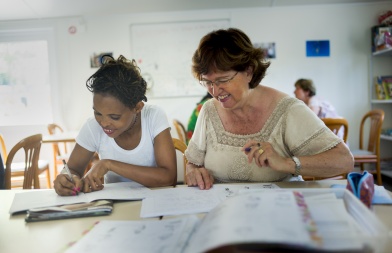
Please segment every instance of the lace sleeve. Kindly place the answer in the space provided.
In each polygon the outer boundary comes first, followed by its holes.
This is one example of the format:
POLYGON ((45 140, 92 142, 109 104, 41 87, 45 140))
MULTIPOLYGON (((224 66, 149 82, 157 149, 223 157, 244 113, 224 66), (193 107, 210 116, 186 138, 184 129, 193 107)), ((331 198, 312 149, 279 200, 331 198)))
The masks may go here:
POLYGON ((189 142, 188 147, 185 153, 186 158, 189 162, 199 166, 204 165, 204 160, 206 151, 207 125, 207 109, 210 105, 212 101, 207 101, 202 107, 197 120, 194 132, 190 141, 189 142))

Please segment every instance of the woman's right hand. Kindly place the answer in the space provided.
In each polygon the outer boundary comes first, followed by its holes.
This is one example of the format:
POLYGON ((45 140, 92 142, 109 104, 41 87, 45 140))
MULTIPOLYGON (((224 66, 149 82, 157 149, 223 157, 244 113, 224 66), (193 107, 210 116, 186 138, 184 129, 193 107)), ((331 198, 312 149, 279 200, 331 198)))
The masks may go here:
POLYGON ((74 182, 71 181, 68 175, 64 174, 59 174, 54 181, 54 188, 57 194, 61 196, 74 196, 78 194, 83 188, 83 180, 81 180, 78 176, 73 174, 72 178, 74 182))
POLYGON ((193 164, 188 163, 186 169, 186 177, 187 185, 190 186, 197 186, 202 190, 206 189, 206 190, 210 189, 213 185, 214 180, 213 176, 205 167, 201 166, 197 166, 193 164))

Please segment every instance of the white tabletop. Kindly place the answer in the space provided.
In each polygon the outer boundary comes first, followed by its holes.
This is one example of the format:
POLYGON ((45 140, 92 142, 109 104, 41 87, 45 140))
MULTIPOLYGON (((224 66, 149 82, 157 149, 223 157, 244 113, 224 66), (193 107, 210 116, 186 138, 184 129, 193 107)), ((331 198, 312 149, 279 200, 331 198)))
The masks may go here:
MULTIPOLYGON (((0 197, 1 201, 0 208, 0 252, 10 252, 14 253, 23 252, 63 252, 69 243, 74 242, 82 237, 82 234, 93 226, 98 220, 140 220, 141 201, 129 201, 115 202, 112 215, 107 216, 91 217, 49 221, 26 223, 24 220, 26 214, 19 214, 11 216, 8 213, 15 194, 24 190, 0 190, 0 197)), ((282 188, 326 188, 333 184, 345 184, 345 180, 331 180, 329 181, 286 182, 275 183, 282 188)), ((392 205, 378 205, 374 207, 374 212, 390 231, 392 231, 392 205)), ((392 250, 392 240, 388 240, 391 241, 387 248, 392 250)))

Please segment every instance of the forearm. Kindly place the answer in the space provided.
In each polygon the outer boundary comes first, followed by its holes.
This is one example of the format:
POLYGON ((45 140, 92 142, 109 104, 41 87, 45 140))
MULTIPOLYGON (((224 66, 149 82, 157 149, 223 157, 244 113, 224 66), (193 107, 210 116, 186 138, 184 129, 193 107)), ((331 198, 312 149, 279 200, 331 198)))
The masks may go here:
MULTIPOLYGON (((304 176, 327 177, 335 176, 341 174, 348 173, 352 171, 354 166, 354 162, 352 154, 344 144, 340 142, 336 147, 322 153, 316 155, 308 156, 298 156, 301 163, 301 167, 300 174, 304 176)), ((290 158, 288 158, 286 171, 295 174, 295 165, 294 161, 290 158)))
POLYGON ((109 170, 133 181, 137 182, 147 187, 154 187, 169 186, 176 182, 176 175, 177 173, 176 168, 154 167, 141 166, 130 164, 123 163, 118 161, 110 160, 103 160, 109 170))

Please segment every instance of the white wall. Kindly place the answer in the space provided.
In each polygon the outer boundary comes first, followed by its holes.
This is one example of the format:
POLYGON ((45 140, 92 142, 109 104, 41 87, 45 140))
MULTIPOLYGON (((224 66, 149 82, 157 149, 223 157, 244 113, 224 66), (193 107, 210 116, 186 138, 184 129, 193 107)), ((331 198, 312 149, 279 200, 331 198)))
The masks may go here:
MULTIPOLYGON (((375 3, 373 4, 350 4, 264 8, 211 10, 163 13, 152 13, 125 15, 90 17, 81 17, 23 22, 0 22, 0 30, 5 30, 45 26, 52 27, 55 32, 55 76, 53 84, 53 94, 58 110, 55 120, 70 130, 78 130, 88 116, 92 116, 92 97, 85 87, 85 81, 96 69, 90 68, 89 58, 93 53, 113 52, 115 57, 121 54, 132 59, 130 31, 130 24, 224 19, 231 19, 231 26, 244 30, 254 42, 275 42, 277 59, 273 59, 266 77, 262 83, 293 95, 294 83, 298 78, 312 78, 318 89, 318 94, 333 103, 340 114, 347 119, 350 125, 349 142, 351 147, 358 147, 359 123, 364 112, 370 109, 369 96, 369 62, 371 41, 370 28, 377 24, 377 16, 381 11, 392 9, 392 3, 375 3), (305 40, 330 40, 331 57, 306 58, 305 40), (73 36, 67 32, 70 25, 75 25, 79 30, 73 36)), ((190 114, 200 97, 149 99, 149 103, 158 104, 164 108, 170 120, 175 118, 186 124, 190 114)), ((8 136, 10 147, 32 130, 22 128, 2 127, 0 121, 0 132, 8 136)), ((34 130, 40 129, 46 134, 46 126, 37 126, 34 130)))

